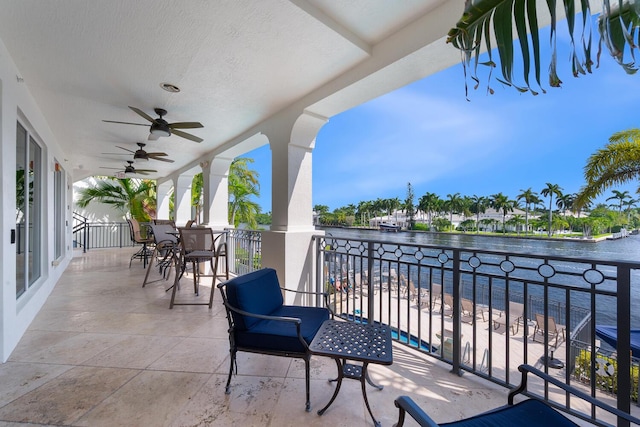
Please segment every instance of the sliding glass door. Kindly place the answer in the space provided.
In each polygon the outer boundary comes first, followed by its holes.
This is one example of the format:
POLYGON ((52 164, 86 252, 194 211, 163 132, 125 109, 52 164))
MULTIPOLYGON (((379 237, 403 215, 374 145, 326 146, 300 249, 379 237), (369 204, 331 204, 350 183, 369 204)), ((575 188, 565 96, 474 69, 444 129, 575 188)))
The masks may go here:
POLYGON ((42 204, 42 148, 21 124, 17 122, 16 147, 16 229, 15 233, 16 257, 16 290, 17 298, 21 295, 41 276, 42 254, 42 222, 41 218, 42 204))

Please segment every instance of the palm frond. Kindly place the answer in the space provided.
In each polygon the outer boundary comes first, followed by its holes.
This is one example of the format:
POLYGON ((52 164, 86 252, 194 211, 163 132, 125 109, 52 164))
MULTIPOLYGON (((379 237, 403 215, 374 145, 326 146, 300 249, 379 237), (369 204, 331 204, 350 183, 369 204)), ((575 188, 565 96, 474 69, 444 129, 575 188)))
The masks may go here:
POLYGON ((636 139, 640 134, 640 129, 631 130, 617 133, 610 138, 610 143, 590 156, 584 169, 584 175, 586 183, 580 191, 576 199, 576 206, 581 207, 594 198, 603 193, 606 189, 635 180, 640 176, 640 139, 636 139))
MULTIPOLYGON (((502 75, 497 80, 522 92, 528 91, 535 95, 538 88, 544 92, 541 82, 541 64, 537 0, 467 0, 463 14, 456 26, 449 31, 447 41, 461 51, 465 77, 465 90, 468 96, 467 75, 474 81, 474 88, 479 87, 478 65, 495 66, 491 44, 491 36, 495 37, 502 75), (515 54, 513 44, 514 39, 513 30, 515 26, 522 63, 522 79, 514 75, 515 54), (478 61, 484 45, 489 59, 486 63, 478 61), (532 88, 530 77, 532 70, 537 86, 536 90, 532 88)), ((640 0, 617 0, 615 7, 611 7, 610 0, 603 0, 603 11, 598 20, 598 28, 600 36, 598 59, 604 46, 627 73, 635 73, 638 69, 635 59, 636 50, 640 47, 640 0)), ((562 0, 563 9, 567 19, 567 29, 571 47, 570 60, 573 76, 592 72, 592 61, 591 9, 589 0, 562 0), (582 17, 581 25, 576 26, 576 16, 579 11, 582 17)), ((558 17, 556 0, 546 0, 546 10, 550 17, 550 31, 549 86, 558 87, 563 83, 558 75, 556 42, 558 17)), ((490 72, 487 84, 489 92, 493 94, 490 72)))

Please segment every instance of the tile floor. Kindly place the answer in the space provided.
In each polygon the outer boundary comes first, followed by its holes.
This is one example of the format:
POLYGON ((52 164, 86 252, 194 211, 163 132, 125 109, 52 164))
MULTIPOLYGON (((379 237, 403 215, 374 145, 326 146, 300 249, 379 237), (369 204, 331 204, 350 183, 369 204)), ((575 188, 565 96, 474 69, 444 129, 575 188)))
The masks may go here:
MULTIPOLYGON (((366 410, 358 381, 345 380, 337 399, 322 417, 316 413, 331 397, 335 385, 326 380, 335 376, 335 362, 319 357, 312 358, 311 413, 304 411, 304 363, 294 359, 238 353, 238 374, 232 378, 230 396, 223 393, 229 367, 227 325, 219 293, 215 296, 213 309, 203 306, 177 306, 170 310, 167 282, 160 280, 141 288, 144 272, 141 262, 127 268, 132 248, 97 250, 77 254, 6 364, 0 364, 0 427, 45 425, 68 426, 322 426, 368 426, 373 424, 366 410)), ((383 426, 391 426, 398 419, 393 400, 400 395, 410 395, 439 422, 463 418, 506 403, 507 390, 469 374, 459 377, 449 372, 449 366, 395 344, 393 365, 386 367, 371 365, 372 380, 384 386, 382 392, 368 387, 368 394, 374 413, 383 426)), ((182 298, 192 298, 191 277, 184 277, 178 295, 182 298)), ((202 290, 199 298, 209 298, 208 287, 202 290)))

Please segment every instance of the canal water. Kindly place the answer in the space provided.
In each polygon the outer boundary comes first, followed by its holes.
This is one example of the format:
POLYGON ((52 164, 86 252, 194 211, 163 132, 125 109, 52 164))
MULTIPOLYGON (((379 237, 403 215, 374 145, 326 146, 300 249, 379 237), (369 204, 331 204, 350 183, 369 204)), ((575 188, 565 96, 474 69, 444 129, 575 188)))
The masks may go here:
MULTIPOLYGON (((405 242, 412 244, 435 245, 450 247, 477 248, 485 250, 495 250, 516 253, 568 257, 595 260, 640 262, 640 235, 634 235, 616 240, 607 240, 595 242, 556 239, 558 240, 531 239, 508 237, 480 236, 472 234, 459 234, 412 232, 405 231, 396 233, 384 232, 376 230, 368 230, 337 228, 325 228, 325 232, 333 236, 400 243, 405 242)), ((631 298, 632 314, 632 328, 640 328, 640 309, 632 309, 640 306, 640 277, 636 280, 632 279, 632 294, 631 298)), ((615 322, 616 315, 615 307, 603 307, 604 312, 600 313, 601 308, 598 309, 598 319, 608 322, 615 322)), ((633 277, 640 276, 640 271, 636 271, 633 277)))

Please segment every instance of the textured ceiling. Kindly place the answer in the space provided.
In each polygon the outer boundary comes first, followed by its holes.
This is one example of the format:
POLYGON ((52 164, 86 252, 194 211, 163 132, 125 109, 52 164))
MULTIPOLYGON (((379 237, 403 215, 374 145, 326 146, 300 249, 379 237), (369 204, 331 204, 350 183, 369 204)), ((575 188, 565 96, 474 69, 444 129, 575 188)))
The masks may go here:
POLYGON ((116 145, 135 150, 135 142, 147 142, 146 151, 165 151, 176 163, 150 161, 141 167, 159 170, 151 177, 163 177, 218 149, 290 105, 303 100, 310 111, 329 116, 447 66, 459 55, 441 41, 461 13, 463 1, 435 0, 307 0, 177 0, 55 0, 1 0, 0 38, 10 53, 24 81, 68 157, 67 169, 73 170, 74 178, 108 172, 100 167, 121 167, 129 156, 100 154, 120 152, 116 145), (147 141, 148 127, 106 123, 101 120, 146 123, 126 106, 135 106, 155 118, 154 107, 167 109, 167 122, 200 121, 204 129, 185 130, 204 139, 200 144, 175 136, 147 141), (179 86, 182 92, 173 95, 159 88, 163 81, 179 86))

